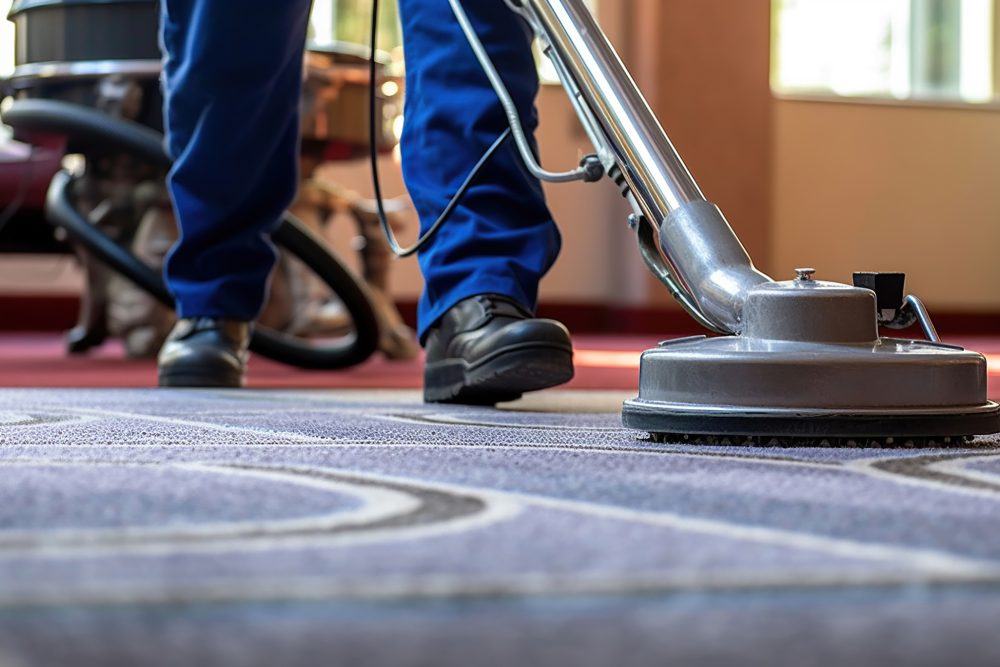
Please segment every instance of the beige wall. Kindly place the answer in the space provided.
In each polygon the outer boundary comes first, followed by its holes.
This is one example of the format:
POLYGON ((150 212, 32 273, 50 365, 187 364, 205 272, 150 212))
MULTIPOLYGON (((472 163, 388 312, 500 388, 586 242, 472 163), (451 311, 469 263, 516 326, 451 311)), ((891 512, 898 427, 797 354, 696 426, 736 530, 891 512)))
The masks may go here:
POLYGON ((823 278, 849 282, 852 270, 907 271, 909 289, 932 305, 945 310, 990 311, 1000 310, 1000 263, 995 259, 1000 246, 1000 111, 826 102, 780 101, 775 105, 774 174, 774 215, 771 256, 776 274, 788 278, 796 265, 816 266, 823 278))
MULTIPOLYGON (((1000 265, 993 257, 1000 248, 1000 189, 994 182, 1000 171, 1000 108, 981 109, 773 100, 769 86, 770 2, 761 0, 632 0, 636 70, 664 125, 708 197, 720 204, 758 265, 778 278, 790 277, 795 266, 815 265, 823 277, 849 282, 853 270, 903 270, 909 274, 909 288, 940 310, 1000 311, 1000 265)), ((651 287, 649 303, 666 301, 662 290, 651 287)))
MULTIPOLYGON (((770 0, 634 0, 641 69, 650 71, 643 83, 656 113, 707 197, 721 207, 757 264, 766 270, 770 265, 772 99, 769 86, 770 40, 770 0)), ((666 291, 657 286, 650 291, 650 303, 673 303, 666 291)))

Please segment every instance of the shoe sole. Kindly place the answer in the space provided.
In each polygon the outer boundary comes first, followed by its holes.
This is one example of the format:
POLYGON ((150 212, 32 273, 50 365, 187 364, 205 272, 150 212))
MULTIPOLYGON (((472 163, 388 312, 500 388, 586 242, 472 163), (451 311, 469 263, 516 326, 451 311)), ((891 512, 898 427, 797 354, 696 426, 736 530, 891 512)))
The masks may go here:
POLYGON ((242 374, 236 373, 221 374, 217 373, 193 373, 189 371, 178 373, 173 373, 161 371, 158 375, 158 383, 160 387, 191 388, 242 388, 245 384, 242 374))
POLYGON ((563 384, 573 378, 572 350, 561 346, 543 346, 533 344, 524 346, 504 348, 472 365, 462 360, 445 361, 428 364, 425 369, 424 401, 430 403, 456 403, 472 405, 489 405, 519 399, 523 393, 540 390, 563 384))

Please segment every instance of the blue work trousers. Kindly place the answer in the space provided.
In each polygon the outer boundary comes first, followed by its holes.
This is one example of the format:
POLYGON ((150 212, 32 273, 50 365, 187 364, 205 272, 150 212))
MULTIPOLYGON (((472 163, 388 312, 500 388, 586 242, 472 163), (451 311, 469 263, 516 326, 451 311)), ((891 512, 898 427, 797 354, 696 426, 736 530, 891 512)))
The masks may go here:
MULTIPOLYGON (((168 179, 182 235, 167 259, 165 275, 182 317, 210 316, 252 321, 265 302, 268 277, 277 256, 269 238, 297 190, 299 119, 303 48, 311 0, 164 0, 162 25, 168 150, 176 162, 168 179)), ((445 0, 399 0, 407 65, 405 119, 402 147, 404 179, 424 229, 434 222, 483 153, 507 127, 507 119, 445 0)), ((419 257, 426 284, 419 308, 420 335, 453 305, 467 296, 489 293, 505 295, 534 309, 539 281, 559 252, 560 238, 537 180, 526 170, 510 140, 485 167, 448 222, 419 257)), ((539 88, 526 25, 500 0, 468 0, 465 7, 519 107, 525 128, 531 136, 538 124, 534 101, 539 88)))

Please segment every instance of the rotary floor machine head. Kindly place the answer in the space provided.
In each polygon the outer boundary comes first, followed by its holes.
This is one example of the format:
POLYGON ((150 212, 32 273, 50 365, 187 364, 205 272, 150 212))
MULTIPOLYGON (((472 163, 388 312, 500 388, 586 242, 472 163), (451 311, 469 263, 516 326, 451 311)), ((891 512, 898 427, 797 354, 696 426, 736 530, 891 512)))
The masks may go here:
POLYGON ((604 173, 612 178, 634 210, 631 222, 644 261, 694 319, 720 336, 669 341, 642 356, 638 397, 624 403, 623 423, 664 440, 738 444, 892 445, 961 443, 971 436, 1000 432, 1000 406, 987 400, 987 368, 984 356, 940 341, 920 300, 904 294, 901 274, 856 274, 853 286, 815 280, 812 269, 797 269, 794 279, 778 282, 757 270, 720 210, 705 198, 583 0, 504 0, 532 26, 546 55, 551 59, 596 151, 578 169, 562 174, 547 172, 537 164, 510 96, 463 10, 462 0, 450 0, 453 10, 509 116, 512 131, 528 169, 544 181, 593 180, 604 173), (879 325, 901 328, 919 321, 928 339, 920 341, 879 337, 879 325))
MULTIPOLYGON (((849 446, 898 446, 962 444, 968 436, 997 432, 998 406, 986 399, 986 362, 982 355, 935 340, 920 341, 878 337, 877 312, 899 313, 883 324, 909 319, 913 307, 879 309, 876 293, 869 289, 813 280, 809 271, 801 271, 794 281, 761 283, 747 291, 740 334, 713 338, 701 337, 666 342, 642 356, 639 397, 625 403, 623 414, 626 425, 651 432, 657 440, 715 444, 849 446)), ((897 274, 887 277, 897 283, 897 274)))

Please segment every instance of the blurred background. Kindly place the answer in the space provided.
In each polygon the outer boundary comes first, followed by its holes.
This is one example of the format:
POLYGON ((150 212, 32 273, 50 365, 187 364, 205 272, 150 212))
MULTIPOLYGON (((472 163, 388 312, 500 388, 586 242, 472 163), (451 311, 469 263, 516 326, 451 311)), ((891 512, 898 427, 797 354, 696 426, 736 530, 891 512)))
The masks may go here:
MULTIPOLYGON (((791 278, 795 267, 814 266, 823 279, 849 282, 853 270, 906 271, 909 289, 926 300, 942 329, 1000 333, 1000 269, 994 258, 1000 245, 1000 190, 993 181, 1000 170, 1000 107, 996 100, 998 15, 994 0, 595 0, 592 6, 708 197, 720 204, 760 268, 779 279, 791 278)), ((625 224, 627 211, 613 185, 550 185, 546 191, 564 234, 564 253, 542 288, 543 309, 583 333, 666 333, 689 326, 667 293, 643 268, 625 224)), ((5 217, 0 233, 0 330, 58 330, 72 325, 85 279, 78 262, 53 236, 36 211, 24 209, 5 217)), ((564 94, 542 62, 541 145, 544 161, 554 168, 574 164, 588 148, 564 94)), ((366 45, 370 0, 317 0, 310 32, 312 42, 366 45)), ((410 320, 422 285, 415 260, 392 261, 387 290, 405 318, 410 320)), ((371 194, 366 161, 348 155, 322 166, 324 177, 365 197, 371 194)), ((402 54, 394 6, 384 2, 380 43, 393 73, 400 74, 402 54)), ((323 232, 347 262, 359 271, 355 227, 337 218, 323 232)), ((10 75, 18 64, 11 22, 0 22, 0 75, 10 75)), ((404 196, 396 155, 387 152, 381 159, 388 195, 404 196)), ((412 239, 416 224, 403 216, 400 234, 412 239)), ((0 0, 0 14, 7 14, 12 0, 0 0)))

